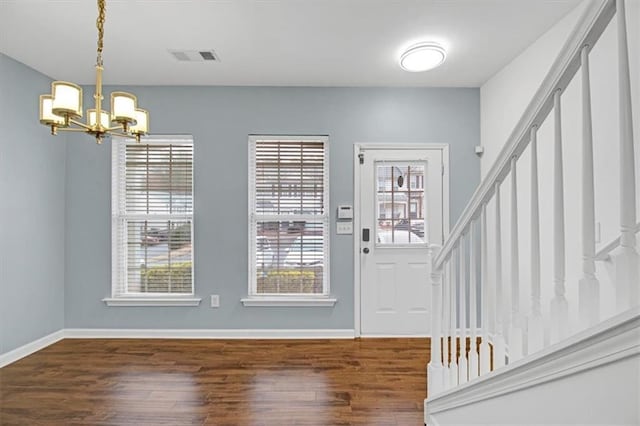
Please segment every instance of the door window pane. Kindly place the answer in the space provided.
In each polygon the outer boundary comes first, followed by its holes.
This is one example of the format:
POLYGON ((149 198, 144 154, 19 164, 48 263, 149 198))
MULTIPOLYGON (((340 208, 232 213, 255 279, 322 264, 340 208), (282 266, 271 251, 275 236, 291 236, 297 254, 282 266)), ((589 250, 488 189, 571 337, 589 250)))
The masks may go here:
POLYGON ((376 197, 377 213, 376 240, 377 244, 391 245, 425 244, 425 196, 424 179, 425 165, 420 163, 400 162, 377 162, 376 167, 376 184, 377 190, 376 197))

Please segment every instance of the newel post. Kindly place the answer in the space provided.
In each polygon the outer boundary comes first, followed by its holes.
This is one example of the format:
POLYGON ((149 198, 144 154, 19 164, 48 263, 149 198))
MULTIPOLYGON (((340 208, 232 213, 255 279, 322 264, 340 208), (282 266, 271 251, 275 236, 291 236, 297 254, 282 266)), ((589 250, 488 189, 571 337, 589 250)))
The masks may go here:
MULTIPOLYGON (((442 361, 442 357, 441 330, 442 326, 441 322, 444 302, 442 295, 442 267, 437 269, 432 265, 431 280, 431 300, 432 304, 431 315, 431 357, 427 371, 429 397, 444 391, 444 371, 442 361)), ((434 258, 433 254, 438 251, 439 247, 433 245, 430 249, 431 258, 434 258)))

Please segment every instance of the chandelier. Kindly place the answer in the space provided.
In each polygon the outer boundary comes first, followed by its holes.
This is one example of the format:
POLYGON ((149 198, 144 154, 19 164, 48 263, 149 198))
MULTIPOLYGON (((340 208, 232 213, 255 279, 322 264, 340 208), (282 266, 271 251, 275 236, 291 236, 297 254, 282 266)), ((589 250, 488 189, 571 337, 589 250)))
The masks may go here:
POLYGON ((82 88, 75 84, 63 81, 53 81, 51 94, 40 95, 40 123, 49 127, 52 135, 56 135, 58 130, 63 131, 85 132, 95 137, 97 143, 101 144, 105 137, 112 135, 130 138, 134 138, 139 142, 141 136, 148 132, 149 116, 146 110, 137 108, 137 99, 135 95, 126 92, 118 91, 111 93, 111 112, 102 109, 102 83, 103 61, 102 57, 105 15, 105 0, 98 0, 98 16, 96 23, 98 33, 96 69, 95 108, 86 110, 86 123, 79 121, 83 115, 82 98, 83 100, 82 88))

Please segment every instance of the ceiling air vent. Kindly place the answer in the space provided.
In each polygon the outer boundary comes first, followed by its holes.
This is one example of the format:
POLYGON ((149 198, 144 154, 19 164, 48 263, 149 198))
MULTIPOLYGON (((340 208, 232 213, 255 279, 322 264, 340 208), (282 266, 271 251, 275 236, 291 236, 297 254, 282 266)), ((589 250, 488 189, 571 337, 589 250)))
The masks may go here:
POLYGON ((183 62, 220 62, 218 55, 212 50, 169 50, 169 53, 177 60, 183 62))

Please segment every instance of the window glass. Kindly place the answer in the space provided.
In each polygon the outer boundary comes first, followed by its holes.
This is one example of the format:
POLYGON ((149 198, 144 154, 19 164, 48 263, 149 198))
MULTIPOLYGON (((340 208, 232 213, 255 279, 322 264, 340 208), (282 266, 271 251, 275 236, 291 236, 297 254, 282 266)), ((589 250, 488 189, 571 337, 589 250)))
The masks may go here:
POLYGON ((376 240, 378 245, 392 245, 425 244, 425 198, 424 177, 425 165, 421 163, 394 162, 376 162, 376 171, 377 191, 376 195, 377 215, 376 240))

